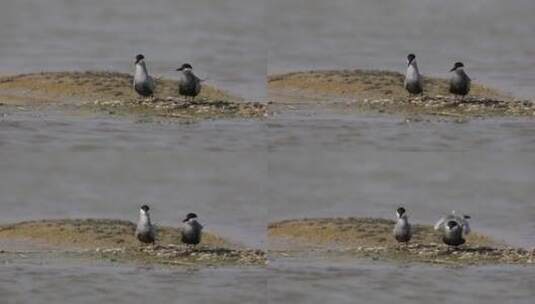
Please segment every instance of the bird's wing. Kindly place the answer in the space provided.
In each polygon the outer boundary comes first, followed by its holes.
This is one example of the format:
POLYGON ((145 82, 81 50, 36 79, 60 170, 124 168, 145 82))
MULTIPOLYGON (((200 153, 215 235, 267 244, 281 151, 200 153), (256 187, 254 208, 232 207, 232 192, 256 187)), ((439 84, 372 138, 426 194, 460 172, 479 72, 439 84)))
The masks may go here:
POLYGON ((470 84, 471 80, 469 76, 468 76, 464 70, 462 72, 462 76, 464 79, 465 80, 470 84))
POLYGON ((445 220, 445 217, 443 217, 438 221, 437 222, 434 227, 435 230, 439 230, 443 224, 445 220))
POLYGON ((196 75, 192 72, 191 75, 195 81, 196 82, 201 82, 202 80, 196 75))

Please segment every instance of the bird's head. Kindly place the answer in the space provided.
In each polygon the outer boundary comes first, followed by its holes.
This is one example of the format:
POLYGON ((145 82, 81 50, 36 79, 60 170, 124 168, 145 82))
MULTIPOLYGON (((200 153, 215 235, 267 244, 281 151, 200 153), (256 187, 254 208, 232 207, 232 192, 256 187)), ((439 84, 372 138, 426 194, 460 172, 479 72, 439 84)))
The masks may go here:
POLYGON ((142 61, 143 61, 145 57, 143 56, 145 55, 139 54, 136 56, 135 63, 136 64, 137 64, 142 61))
POLYGON ((453 67, 450 71, 450 72, 455 71, 459 69, 462 69, 464 66, 465 65, 461 62, 456 62, 453 67))
POLYGON ((184 223, 190 221, 192 219, 197 219, 197 215, 194 213, 188 213, 186 217, 183 221, 184 223))
POLYGON ((193 69, 191 65, 188 63, 183 63, 181 67, 176 69, 176 71, 192 70, 193 69))

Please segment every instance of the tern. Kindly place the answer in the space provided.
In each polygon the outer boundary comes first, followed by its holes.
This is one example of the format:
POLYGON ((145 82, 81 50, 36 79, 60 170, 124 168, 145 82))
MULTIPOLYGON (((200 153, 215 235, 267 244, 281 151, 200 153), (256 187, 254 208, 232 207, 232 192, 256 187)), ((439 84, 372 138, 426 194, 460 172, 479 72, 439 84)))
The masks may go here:
POLYGON ((409 222, 408 221, 408 217, 406 213, 406 211, 404 207, 399 207, 396 211, 397 218, 397 222, 394 227, 393 234, 396 240, 399 242, 407 244, 410 240, 412 236, 411 226, 409 222))
POLYGON ((141 54, 137 54, 135 62, 135 71, 133 85, 135 91, 140 95, 144 97, 153 97, 155 88, 155 83, 152 77, 148 73, 147 66, 146 68, 145 57, 141 54))
POLYGON ((180 71, 182 75, 179 81, 178 88, 179 86, 179 94, 186 98, 190 96, 192 100, 200 93, 202 80, 195 75, 192 70, 193 70, 192 66, 188 63, 184 63, 180 68, 176 69, 176 71, 180 71))
POLYGON ((452 76, 450 82, 449 92, 455 95, 456 97, 459 96, 463 97, 469 93, 471 84, 471 80, 465 72, 464 69, 464 64, 461 62, 456 62, 450 72, 452 72, 452 76))
POLYGON ((471 230, 468 221, 471 217, 468 215, 459 216, 455 214, 455 210, 453 210, 451 214, 441 218, 435 225, 434 229, 442 232, 442 239, 445 244, 449 246, 459 246, 465 243, 466 241, 464 238, 465 235, 469 234, 471 230))
POLYGON ((423 93, 422 76, 420 75, 415 56, 414 54, 410 54, 407 56, 408 64, 404 84, 404 86, 411 95, 421 94, 423 93))
POLYGON ((201 239, 201 235, 203 227, 197 220, 197 215, 194 213, 189 213, 183 221, 182 230, 181 232, 182 236, 182 242, 189 245, 196 245, 200 243, 201 239))
POLYGON ((139 211, 139 218, 136 229, 135 233, 135 237, 140 241, 144 243, 150 243, 154 244, 156 237, 155 227, 152 225, 149 212, 149 206, 145 205, 142 205, 139 211))

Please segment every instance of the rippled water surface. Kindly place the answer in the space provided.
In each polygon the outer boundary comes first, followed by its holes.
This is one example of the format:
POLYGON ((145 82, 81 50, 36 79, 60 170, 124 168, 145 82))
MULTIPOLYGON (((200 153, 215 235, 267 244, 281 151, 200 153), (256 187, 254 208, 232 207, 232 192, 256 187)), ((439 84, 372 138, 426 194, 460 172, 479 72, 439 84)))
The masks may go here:
POLYGON ((144 268, 92 266, 71 266, 57 265, 39 266, 33 265, 3 266, 0 278, 0 291, 8 303, 86 303, 105 302, 128 303, 184 303, 353 303, 357 302, 378 303, 470 303, 506 303, 525 304, 532 303, 535 276, 532 270, 520 267, 493 267, 458 269, 441 269, 426 266, 412 267, 399 267, 387 265, 371 265, 367 263, 325 263, 321 261, 283 261, 266 270, 234 269, 203 270, 190 272, 144 268))

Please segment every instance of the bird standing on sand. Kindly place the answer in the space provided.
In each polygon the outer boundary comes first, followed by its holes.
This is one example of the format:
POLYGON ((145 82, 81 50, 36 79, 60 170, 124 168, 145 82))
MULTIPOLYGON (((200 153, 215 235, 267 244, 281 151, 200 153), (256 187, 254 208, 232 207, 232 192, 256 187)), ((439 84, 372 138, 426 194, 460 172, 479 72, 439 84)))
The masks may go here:
POLYGON ((201 235, 203 227, 197 220, 197 215, 194 213, 189 213, 183 221, 183 225, 181 233, 182 235, 182 242, 189 245, 196 245, 200 243, 201 239, 201 235))
POLYGON ((151 222, 149 212, 149 207, 146 205, 142 205, 139 212, 139 218, 136 229, 135 233, 135 237, 140 241, 144 243, 150 243, 155 244, 156 234, 155 229, 151 222))
POLYGON ((404 86, 410 94, 422 94, 423 92, 422 77, 419 72, 416 60, 414 54, 410 54, 407 56, 408 62, 408 66, 405 77, 404 86))
POLYGON ((183 72, 182 73, 178 86, 179 86, 179 94, 186 97, 191 97, 192 100, 200 93, 202 80, 197 77, 192 71, 192 67, 189 63, 185 63, 179 68, 175 70, 183 72))
POLYGON ((138 94, 144 97, 153 97, 155 88, 155 83, 152 77, 148 73, 147 67, 142 54, 137 54, 135 62, 135 72, 134 79, 133 83, 134 89, 138 94))
POLYGON ((434 230, 442 230, 442 239, 445 244, 449 246, 459 246, 467 242, 463 237, 471 232, 470 227, 468 221, 471 217, 467 215, 459 216, 455 214, 455 210, 453 210, 451 214, 444 217, 439 220, 435 225, 434 230))
POLYGON ((411 226, 409 222, 408 221, 408 216, 407 216, 405 208, 401 207, 399 207, 396 211, 397 218, 397 222, 394 227, 393 233, 396 240, 403 243, 408 244, 408 243, 412 236, 411 226))
POLYGON ((455 95, 455 97, 459 96, 463 97, 468 94, 470 90, 471 80, 465 72, 464 69, 464 64, 461 62, 456 62, 450 72, 452 72, 452 76, 450 82, 449 92, 455 95))

